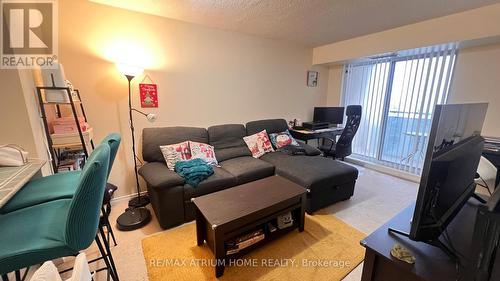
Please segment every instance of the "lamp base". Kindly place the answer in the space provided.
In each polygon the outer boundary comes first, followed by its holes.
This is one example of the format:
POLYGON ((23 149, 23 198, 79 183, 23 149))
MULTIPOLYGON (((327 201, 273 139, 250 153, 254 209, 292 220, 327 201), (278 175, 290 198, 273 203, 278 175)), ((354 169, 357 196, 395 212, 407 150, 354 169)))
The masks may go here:
POLYGON ((144 207, 150 203, 150 200, 148 196, 146 195, 140 195, 142 196, 135 197, 129 201, 128 206, 132 208, 137 208, 144 207))
POLYGON ((145 208, 127 208, 124 213, 121 214, 117 219, 117 229, 124 231, 129 231, 141 228, 146 225, 151 221, 151 215, 149 210, 145 208))

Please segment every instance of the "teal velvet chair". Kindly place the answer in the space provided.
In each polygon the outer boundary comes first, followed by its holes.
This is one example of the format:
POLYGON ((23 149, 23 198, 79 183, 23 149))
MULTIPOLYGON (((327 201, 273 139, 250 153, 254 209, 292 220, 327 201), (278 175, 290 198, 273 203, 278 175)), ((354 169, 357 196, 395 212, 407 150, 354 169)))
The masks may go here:
MULTIPOLYGON (((73 197, 76 191, 81 172, 82 171, 72 171, 70 172, 59 173, 48 177, 44 177, 33 180, 29 182, 5 205, 0 210, 0 214, 4 214, 39 204, 61 199, 69 199, 73 197)), ((100 143, 107 143, 110 148, 110 163, 108 168, 107 166, 107 178, 108 178, 121 141, 120 135, 116 133, 111 133, 100 143)))
POLYGON ((0 276, 8 273, 53 259, 69 256, 74 256, 91 245, 95 239, 110 274, 114 280, 119 280, 108 245, 104 251, 104 249, 97 233, 105 186, 107 179, 110 156, 110 146, 106 143, 102 143, 94 150, 78 177, 75 193, 71 199, 63 198, 20 209, 0 216, 0 276))

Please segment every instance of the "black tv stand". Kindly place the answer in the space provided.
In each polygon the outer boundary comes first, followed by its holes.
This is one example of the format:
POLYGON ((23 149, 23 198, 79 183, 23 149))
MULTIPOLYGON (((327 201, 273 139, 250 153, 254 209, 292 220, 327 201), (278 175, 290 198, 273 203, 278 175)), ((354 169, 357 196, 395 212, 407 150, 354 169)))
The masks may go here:
MULTIPOLYGON (((362 277, 362 281, 380 280, 391 281, 398 281, 402 280, 411 281, 457 281, 457 262, 446 255, 442 250, 427 243, 422 243, 409 239, 405 234, 409 234, 415 205, 412 204, 360 242, 366 249, 362 277), (409 249, 416 260, 415 264, 409 265, 393 257, 390 252, 396 242, 409 249)), ((495 252, 491 251, 486 253, 482 249, 500 248, 491 242, 499 241, 488 238, 491 233, 482 231, 478 235, 474 235, 475 229, 484 229, 481 225, 492 225, 489 219, 482 221, 479 227, 474 227, 480 217, 478 208, 487 208, 471 198, 463 207, 447 227, 448 234, 453 240, 454 251, 460 256, 461 267, 460 274, 463 280, 475 280, 479 281, 494 280, 500 280, 500 249, 495 252), (479 251, 483 251, 485 258, 478 259, 475 263, 471 263, 479 256, 479 251), (489 278, 477 278, 482 274, 487 273, 489 278), (482 267, 478 266, 479 262, 482 267)), ((498 218, 498 226, 500 223, 500 214, 495 214, 498 218)), ((500 225, 495 236, 500 234, 500 225)))
MULTIPOLYGON (((458 261, 460 259, 459 258, 455 252, 451 250, 448 246, 438 239, 434 240, 426 241, 420 241, 433 246, 439 248, 454 261, 458 261)), ((401 235, 410 239, 411 239, 409 233, 396 229, 389 227, 388 230, 389 233, 393 233, 396 234, 401 235)))
MULTIPOLYGON (((420 241, 432 246, 439 248, 454 261, 459 261, 459 259, 458 255, 438 238, 438 239, 426 241, 420 241)), ((408 238, 411 239, 409 233, 404 231, 399 230, 391 227, 389 227, 388 230, 389 233, 397 234, 408 238)), ((471 197, 475 199, 477 201, 482 204, 486 204, 488 202, 485 200, 476 193, 473 193, 471 197)))

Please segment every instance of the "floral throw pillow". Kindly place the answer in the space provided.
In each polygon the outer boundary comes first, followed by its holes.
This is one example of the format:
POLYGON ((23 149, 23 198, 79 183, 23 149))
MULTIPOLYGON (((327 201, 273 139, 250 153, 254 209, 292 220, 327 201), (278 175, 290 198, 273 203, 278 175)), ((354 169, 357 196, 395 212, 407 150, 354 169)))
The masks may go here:
POLYGON ((185 141, 180 143, 170 145, 160 146, 160 149, 165 159, 167 166, 170 170, 174 170, 175 164, 176 162, 189 160, 192 158, 191 151, 189 145, 189 141, 185 141))
POLYGON ((273 133, 268 135, 272 143, 276 149, 279 149, 289 145, 296 146, 300 146, 297 141, 293 138, 288 130, 286 130, 286 131, 278 133, 273 133))
POLYGON ((258 158, 265 154, 269 152, 273 152, 274 150, 270 141, 267 133, 266 130, 264 130, 260 132, 243 138, 245 142, 250 150, 254 158, 258 158))
POLYGON ((204 160, 207 164, 217 166, 218 162, 215 156, 214 147, 210 145, 203 143, 189 141, 189 144, 191 152, 191 159, 196 159, 198 158, 204 160))

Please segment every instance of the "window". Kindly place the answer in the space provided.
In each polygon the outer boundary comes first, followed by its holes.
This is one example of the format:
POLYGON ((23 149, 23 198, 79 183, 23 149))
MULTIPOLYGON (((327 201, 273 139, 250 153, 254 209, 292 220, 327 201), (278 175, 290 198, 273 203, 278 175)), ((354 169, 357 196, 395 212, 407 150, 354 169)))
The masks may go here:
POLYGON ((363 114, 359 130, 353 142, 353 157, 372 162, 414 174, 419 175, 422 167, 434 108, 436 104, 446 103, 456 56, 456 44, 449 44, 401 52, 397 55, 392 55, 370 59, 366 61, 346 64, 345 69, 343 93, 343 105, 360 104, 363 108, 363 114))

